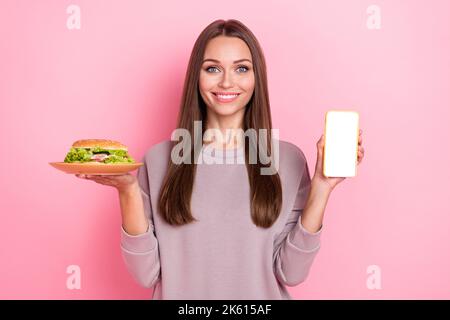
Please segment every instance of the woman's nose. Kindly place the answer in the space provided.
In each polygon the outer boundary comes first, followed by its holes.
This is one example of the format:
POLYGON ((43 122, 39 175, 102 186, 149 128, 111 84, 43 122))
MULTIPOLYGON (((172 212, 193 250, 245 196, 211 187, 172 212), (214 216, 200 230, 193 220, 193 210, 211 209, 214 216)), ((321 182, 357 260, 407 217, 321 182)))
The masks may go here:
POLYGON ((233 81, 232 77, 228 72, 224 72, 220 82, 219 85, 224 88, 229 88, 233 86, 233 81))

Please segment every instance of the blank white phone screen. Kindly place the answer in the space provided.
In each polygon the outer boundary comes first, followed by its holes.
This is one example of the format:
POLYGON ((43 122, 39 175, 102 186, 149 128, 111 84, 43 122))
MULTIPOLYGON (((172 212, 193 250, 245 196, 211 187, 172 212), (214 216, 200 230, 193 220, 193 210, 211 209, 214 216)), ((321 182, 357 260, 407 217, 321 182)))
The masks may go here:
POLYGON ((352 177, 356 176, 357 157, 359 132, 359 113, 352 111, 329 111, 326 113, 325 126, 325 141, 323 165, 323 174, 327 177, 352 177))

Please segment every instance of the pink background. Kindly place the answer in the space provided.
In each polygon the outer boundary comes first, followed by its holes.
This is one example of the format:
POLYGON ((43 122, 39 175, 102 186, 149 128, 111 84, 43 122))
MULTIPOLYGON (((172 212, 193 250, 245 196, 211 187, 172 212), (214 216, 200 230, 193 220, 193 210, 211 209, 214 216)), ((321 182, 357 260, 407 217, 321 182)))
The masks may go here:
POLYGON ((119 248, 120 209, 116 189, 76 178, 49 167, 48 162, 61 161, 73 141, 86 138, 118 139, 128 145, 132 155, 139 159, 154 144, 169 137, 174 128, 188 59, 195 40, 203 28, 216 19, 236 18, 247 25, 259 39, 266 55, 274 127, 280 129, 280 137, 298 145, 307 155, 311 175, 315 166, 317 141, 323 129, 325 111, 332 109, 351 109, 359 111, 366 155, 356 178, 348 178, 333 191, 326 209, 321 250, 305 283, 289 289, 296 299, 335 299, 450 298, 450 204, 449 200, 450 156, 448 145, 450 111, 450 1, 370 1, 358 0, 336 1, 231 1, 219 8, 206 1, 3 1, 0 5, 0 134, 2 164, 0 168, 1 212, 0 235, 0 298, 112 299, 149 298, 152 290, 139 287, 125 268, 119 248), (81 290, 66 289, 66 267, 73 264, 81 267, 81 290), (66 8, 73 3, 81 7, 81 30, 68 30, 66 8), (366 8, 372 4, 381 7, 381 30, 368 30, 366 8), (381 267, 381 290, 369 290, 366 284, 370 264, 381 267))

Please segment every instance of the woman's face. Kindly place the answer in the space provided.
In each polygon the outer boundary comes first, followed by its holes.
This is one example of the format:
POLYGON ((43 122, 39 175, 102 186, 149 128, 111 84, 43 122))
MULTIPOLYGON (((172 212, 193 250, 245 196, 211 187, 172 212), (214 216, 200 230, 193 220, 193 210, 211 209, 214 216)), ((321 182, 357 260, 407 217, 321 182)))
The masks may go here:
POLYGON ((200 73, 199 84, 199 89, 202 97, 208 108, 207 112, 213 112, 217 117, 235 115, 239 115, 243 118, 245 107, 251 98, 254 90, 255 82, 254 73, 250 49, 244 41, 236 37, 219 36, 210 40, 206 47, 204 58, 200 73))

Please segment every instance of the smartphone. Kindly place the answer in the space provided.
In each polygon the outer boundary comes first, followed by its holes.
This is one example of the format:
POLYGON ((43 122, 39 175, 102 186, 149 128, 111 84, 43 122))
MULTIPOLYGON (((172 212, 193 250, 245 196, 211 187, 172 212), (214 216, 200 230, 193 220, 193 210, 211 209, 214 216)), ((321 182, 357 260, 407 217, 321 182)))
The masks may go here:
POLYGON ((357 172, 357 161, 359 130, 359 113, 354 111, 346 110, 331 110, 326 113, 325 120, 325 131, 324 135, 325 141, 323 163, 323 174, 327 177, 355 177, 357 172))

